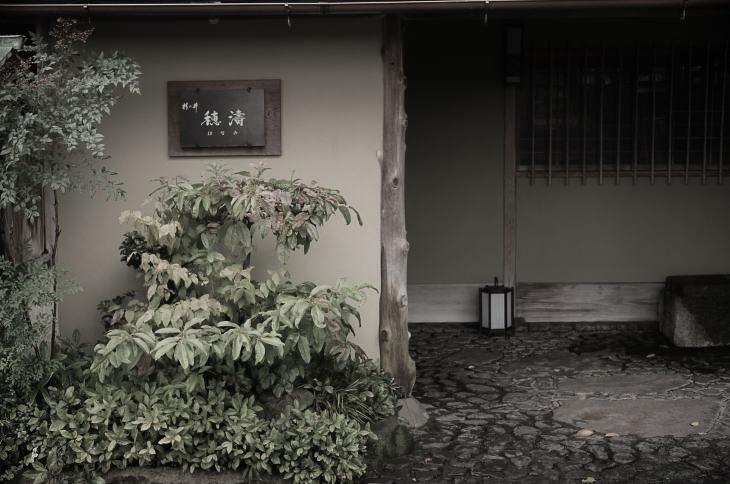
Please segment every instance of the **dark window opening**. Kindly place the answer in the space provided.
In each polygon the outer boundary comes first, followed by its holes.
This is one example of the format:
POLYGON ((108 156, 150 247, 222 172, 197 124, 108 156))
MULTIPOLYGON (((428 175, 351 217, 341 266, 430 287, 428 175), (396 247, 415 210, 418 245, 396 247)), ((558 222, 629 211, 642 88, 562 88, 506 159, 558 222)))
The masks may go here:
POLYGON ((601 45, 583 45, 577 40, 572 43, 535 44, 525 56, 523 78, 519 93, 519 172, 532 178, 547 178, 548 183, 561 178, 565 180, 595 178, 601 182, 629 177, 635 182, 641 177, 648 177, 653 184, 657 177, 688 181, 690 177, 700 177, 704 183, 711 179, 720 182, 730 174, 728 131, 730 92, 728 77, 728 42, 686 42, 682 45, 608 42, 601 45))

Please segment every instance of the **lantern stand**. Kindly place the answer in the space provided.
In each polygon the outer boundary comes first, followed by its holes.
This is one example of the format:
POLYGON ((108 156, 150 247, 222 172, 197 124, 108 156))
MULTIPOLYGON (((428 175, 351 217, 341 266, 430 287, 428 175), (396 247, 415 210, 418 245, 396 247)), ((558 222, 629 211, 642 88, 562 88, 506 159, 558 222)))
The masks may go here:
POLYGON ((514 331, 514 288, 498 285, 498 278, 494 277, 494 286, 487 285, 479 289, 480 297, 480 330, 486 329, 489 334, 500 334, 503 332, 507 339, 514 331))

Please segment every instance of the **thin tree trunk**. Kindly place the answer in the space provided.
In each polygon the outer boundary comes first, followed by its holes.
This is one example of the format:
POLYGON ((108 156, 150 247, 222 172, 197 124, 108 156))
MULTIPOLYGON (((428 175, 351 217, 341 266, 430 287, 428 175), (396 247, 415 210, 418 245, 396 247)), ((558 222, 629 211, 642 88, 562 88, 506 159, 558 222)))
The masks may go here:
POLYGON ((406 239, 404 188, 405 162, 405 132, 407 123, 404 105, 405 87, 405 77, 403 73, 403 44, 400 17, 391 15, 385 17, 383 54, 384 62, 384 120, 381 198, 381 285, 379 337, 381 366, 393 376, 403 397, 410 396, 416 377, 415 364, 408 352, 409 336, 408 327, 407 268, 408 243, 406 239))
MULTIPOLYGON (((49 267, 55 267, 58 241, 60 230, 58 223, 58 202, 57 193, 49 188, 44 188, 41 193, 41 199, 39 203, 39 216, 30 222, 26 219, 23 212, 17 212, 11 209, 0 209, 0 252, 16 265, 43 256, 47 256, 49 267)), ((58 308, 55 303, 52 308, 47 308, 51 313, 52 318, 50 339, 52 352, 54 351, 55 341, 60 332, 57 322, 58 314, 58 308)))

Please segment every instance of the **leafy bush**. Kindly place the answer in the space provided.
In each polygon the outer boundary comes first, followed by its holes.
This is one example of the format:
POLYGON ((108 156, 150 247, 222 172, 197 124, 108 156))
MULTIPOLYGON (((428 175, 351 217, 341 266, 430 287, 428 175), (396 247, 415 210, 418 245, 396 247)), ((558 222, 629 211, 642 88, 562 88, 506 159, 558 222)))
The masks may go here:
MULTIPOLYGON (((13 397, 4 398, 0 411, 0 481, 11 480, 26 466, 32 463, 38 456, 38 449, 44 437, 42 430, 43 424, 47 423, 49 413, 46 405, 41 405, 33 398, 20 399, 16 393, 13 397)), ((46 369, 42 380, 55 380, 54 384, 64 387, 82 382, 90 364, 90 358, 82 352, 83 346, 79 344, 79 333, 75 330, 72 341, 62 341, 60 351, 49 361, 42 359, 34 362, 46 369)), ((41 388, 41 392, 48 400, 48 391, 41 388)))
POLYGON ((110 196, 124 195, 121 184, 114 179, 115 172, 95 166, 106 157, 103 137, 98 128, 103 118, 119 100, 121 90, 139 94, 138 79, 141 69, 132 59, 116 53, 81 54, 79 46, 87 41, 94 29, 79 29, 76 20, 60 19, 50 32, 51 44, 31 34, 31 42, 0 68, 0 158, 2 165, 0 176, 0 209, 22 211, 27 219, 39 216, 39 187, 63 191, 87 191, 92 193, 101 188, 110 196))
POLYGON ((365 471, 363 452, 371 435, 368 424, 363 426, 343 415, 327 411, 318 413, 291 408, 274 420, 263 419, 253 396, 229 392, 221 379, 187 393, 179 374, 172 380, 165 375, 145 380, 136 386, 106 388, 100 385, 80 391, 71 385, 64 390, 49 387, 48 410, 38 410, 28 421, 33 428, 33 437, 26 444, 30 457, 25 460, 34 467, 28 475, 39 483, 55 479, 87 481, 98 479, 97 474, 113 467, 144 466, 177 466, 190 471, 201 469, 218 470, 237 469, 249 477, 275 472, 296 482, 330 482, 350 480, 365 471))
POLYGON ((313 373, 311 381, 303 386, 314 394, 314 404, 316 410, 329 410, 346 416, 360 423, 373 423, 396 414, 397 408, 397 391, 393 378, 381 370, 371 360, 338 362, 328 359, 324 359, 313 373))
POLYGON ((54 268, 49 268, 46 258, 40 258, 21 264, 15 264, 0 255, 0 347, 0 437, 0 481, 10 480, 27 464, 26 459, 33 447, 31 443, 35 437, 35 422, 46 414, 35 403, 36 396, 53 374, 63 367, 64 361, 61 357, 51 358, 49 340, 54 314, 53 307, 65 294, 76 289, 54 268))
POLYGON ((47 262, 43 257, 23 264, 14 264, 0 254, 0 337, 0 386, 3 390, 0 396, 0 419, 4 409, 18 402, 26 403, 32 400, 40 385, 44 384, 57 366, 56 361, 49 359, 48 333, 54 315, 52 309, 54 304, 61 300, 63 293, 74 290, 70 283, 59 280, 59 271, 48 267, 47 262))
POLYGON ((277 444, 281 444, 281 456, 277 455, 272 456, 279 472, 286 478, 290 478, 296 483, 351 481, 355 477, 364 473, 366 466, 362 456, 370 436, 369 425, 361 428, 359 423, 337 413, 328 411, 317 413, 309 411, 301 412, 294 408, 272 423, 277 444))
POLYGON ((152 216, 128 211, 121 218, 135 225, 120 247, 124 261, 141 272, 146 288, 145 300, 128 293, 100 304, 107 331, 105 341, 95 347, 91 363, 76 350, 66 364, 70 371, 56 374, 43 394, 43 402, 22 414, 27 421, 14 427, 30 426, 29 437, 21 443, 26 452, 23 463, 32 466, 36 483, 60 477, 90 481, 110 469, 131 466, 178 466, 190 471, 236 469, 249 476, 277 473, 298 482, 332 482, 354 479, 365 471, 363 453, 371 437, 370 423, 395 413, 396 398, 391 379, 382 374, 348 338, 360 317, 357 308, 369 286, 317 285, 311 282, 295 283, 285 271, 272 272, 265 280, 255 281, 250 261, 256 236, 273 235, 281 259, 300 247, 306 251, 318 235, 317 228, 339 211, 349 224, 354 212, 337 191, 294 180, 263 179, 264 168, 233 174, 215 166, 200 184, 181 179, 160 181, 152 216), (262 402, 278 399, 298 388, 309 388, 316 396, 312 410, 291 406, 270 420, 262 402))
POLYGON ((327 286, 307 282, 295 284, 286 272, 274 272, 269 279, 260 282, 252 279, 252 269, 248 264, 254 250, 253 237, 271 234, 276 238, 277 252, 283 260, 288 252, 303 246, 305 251, 318 236, 317 228, 339 210, 349 223, 351 209, 337 191, 292 180, 264 179, 262 167, 253 175, 246 172, 231 174, 215 166, 203 183, 192 184, 182 178, 176 181, 162 180, 156 193, 157 203, 153 216, 144 216, 139 212, 126 212, 121 219, 134 223, 134 247, 157 248, 152 252, 129 251, 129 235, 120 249, 128 261, 138 257, 147 290, 147 301, 129 300, 115 312, 109 323, 127 322, 107 333, 108 341, 96 348, 97 357, 91 369, 103 380, 118 368, 132 369, 144 355, 149 355, 153 367, 160 362, 172 362, 184 372, 199 371, 236 361, 252 379, 257 391, 271 390, 276 396, 293 391, 297 380, 305 375, 312 354, 339 355, 343 360, 353 357, 361 351, 346 340, 353 331, 351 319, 360 319, 355 306, 363 300, 366 286, 348 287, 342 284, 327 286))

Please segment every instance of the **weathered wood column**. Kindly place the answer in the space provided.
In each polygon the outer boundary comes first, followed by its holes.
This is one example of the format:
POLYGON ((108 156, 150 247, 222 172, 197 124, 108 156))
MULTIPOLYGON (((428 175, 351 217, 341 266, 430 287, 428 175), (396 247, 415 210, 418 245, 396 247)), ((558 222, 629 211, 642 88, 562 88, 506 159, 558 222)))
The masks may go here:
POLYGON ((394 377, 402 396, 410 396, 415 380, 416 373, 415 364, 409 354, 407 279, 407 258, 409 247, 406 237, 404 187, 405 165, 405 134, 407 122, 404 103, 406 81, 403 71, 403 41, 400 17, 393 15, 385 16, 383 35, 384 85, 384 124, 381 175, 381 282, 379 335, 381 367, 394 377))
POLYGON ((516 121, 517 109, 517 87, 509 84, 505 89, 504 140, 504 170, 503 177, 504 181, 503 204, 503 285, 510 287, 515 287, 516 279, 516 181, 517 159, 517 125, 516 121))
MULTIPOLYGON (((48 257, 48 263, 51 267, 55 266, 57 249, 60 230, 58 223, 58 202, 57 193, 49 188, 38 188, 39 196, 39 216, 32 221, 26 220, 24 212, 16 212, 11 207, 0 210, 0 252, 14 263, 19 264, 43 256, 48 257)), ((52 314, 52 324, 50 337, 52 352, 55 344, 56 337, 60 335, 60 329, 57 323, 58 308, 55 304, 48 309, 52 314)))

